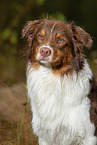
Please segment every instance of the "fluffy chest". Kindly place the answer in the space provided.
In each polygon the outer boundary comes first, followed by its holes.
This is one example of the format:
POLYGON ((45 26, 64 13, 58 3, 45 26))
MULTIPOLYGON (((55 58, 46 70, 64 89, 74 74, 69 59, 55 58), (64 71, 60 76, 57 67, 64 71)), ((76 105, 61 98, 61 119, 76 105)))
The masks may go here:
POLYGON ((31 64, 28 65, 27 78, 28 96, 30 97, 31 103, 31 109, 33 113, 33 119, 32 121, 34 133, 40 137, 44 138, 44 140, 48 140, 52 145, 52 142, 56 144, 63 144, 64 142, 69 145, 70 145, 73 140, 75 144, 76 144, 80 142, 84 137, 85 133, 90 134, 94 134, 94 130, 95 130, 94 126, 90 121, 90 101, 87 97, 90 91, 90 85, 89 81, 92 77, 92 73, 87 63, 85 63, 85 65, 82 71, 77 74, 75 71, 72 76, 64 76, 63 78, 60 76, 56 76, 53 74, 51 69, 46 68, 42 66, 37 70, 36 70, 29 65, 31 64), (77 138, 78 136, 78 140, 74 140, 77 138))
POLYGON ((80 104, 84 105, 89 107, 89 101, 87 98, 90 88, 89 79, 91 79, 92 75, 91 71, 89 68, 87 63, 86 62, 84 69, 78 75, 74 72, 75 73, 71 76, 64 76, 63 78, 60 76, 55 75, 53 74, 51 69, 41 66, 38 70, 36 70, 28 65, 27 81, 28 93, 29 98, 30 96, 31 101, 32 111, 37 113, 40 118, 52 120, 59 117, 59 116, 66 117, 67 117, 67 114, 71 116, 71 115, 73 108, 78 107, 76 106, 81 106, 80 104))

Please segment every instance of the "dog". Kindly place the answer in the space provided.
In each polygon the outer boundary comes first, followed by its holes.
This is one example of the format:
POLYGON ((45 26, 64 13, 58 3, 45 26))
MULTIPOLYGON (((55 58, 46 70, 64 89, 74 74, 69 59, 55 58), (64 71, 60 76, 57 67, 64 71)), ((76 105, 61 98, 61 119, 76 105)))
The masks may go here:
POLYGON ((90 68, 86 58, 83 53, 83 48, 91 48, 93 42, 91 36, 81 28, 73 23, 70 23, 58 20, 48 19, 41 19, 39 20, 29 21, 24 27, 22 31, 22 38, 26 37, 27 41, 27 45, 29 48, 28 56, 27 73, 27 83, 28 97, 30 97, 31 103, 31 110, 33 114, 32 124, 34 133, 38 136, 39 145, 97 145, 97 83, 90 68))

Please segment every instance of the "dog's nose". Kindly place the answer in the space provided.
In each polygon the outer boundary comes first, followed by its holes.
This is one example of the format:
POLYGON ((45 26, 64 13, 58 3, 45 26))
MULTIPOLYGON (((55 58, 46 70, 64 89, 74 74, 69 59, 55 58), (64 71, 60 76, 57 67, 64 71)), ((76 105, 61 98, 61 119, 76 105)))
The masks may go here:
POLYGON ((49 48, 45 47, 44 47, 40 49, 40 52, 41 56, 46 57, 50 56, 51 52, 51 50, 49 48))

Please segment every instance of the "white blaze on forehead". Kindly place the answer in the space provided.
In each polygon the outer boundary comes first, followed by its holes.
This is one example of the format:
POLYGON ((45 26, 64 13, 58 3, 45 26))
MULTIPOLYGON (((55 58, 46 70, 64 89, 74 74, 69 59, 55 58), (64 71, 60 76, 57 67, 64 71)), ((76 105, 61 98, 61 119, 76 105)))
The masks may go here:
POLYGON ((52 49, 48 43, 46 45, 42 45, 39 49, 40 51, 41 48, 45 48, 45 47, 50 49, 51 51, 52 49))
POLYGON ((51 29, 50 34, 49 41, 51 39, 52 33, 54 29, 56 23, 55 21, 51 29))
POLYGON ((51 33, 52 33, 55 26, 56 22, 55 22, 52 27, 51 29, 51 33))

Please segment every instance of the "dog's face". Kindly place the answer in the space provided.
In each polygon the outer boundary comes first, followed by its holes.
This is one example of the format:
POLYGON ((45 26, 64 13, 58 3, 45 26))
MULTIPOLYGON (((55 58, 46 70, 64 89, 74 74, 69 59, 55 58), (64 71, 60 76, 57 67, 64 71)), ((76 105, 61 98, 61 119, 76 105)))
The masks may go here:
POLYGON ((79 69, 80 66, 77 65, 82 63, 80 62, 84 60, 83 59, 82 50, 83 46, 90 48, 92 44, 92 40, 89 34, 87 33, 79 27, 74 25, 71 23, 64 22, 60 21, 52 20, 44 20, 46 19, 42 20, 31 21, 24 27, 23 32, 23 38, 25 35, 28 39, 28 44, 30 48, 30 50, 29 57, 32 63, 35 63, 40 65, 44 65, 48 67, 51 67, 56 70, 61 70, 62 72, 66 72, 73 69, 79 69))
POLYGON ((35 58, 35 60, 42 64, 48 66, 52 65, 50 66, 58 67, 62 66, 62 64, 66 65, 70 63, 70 62, 73 57, 71 48, 72 42, 71 38, 68 37, 72 35, 72 33, 70 27, 68 25, 61 22, 47 21, 43 24, 45 25, 40 26, 40 31, 36 33, 35 38, 33 42, 33 46, 35 58))

